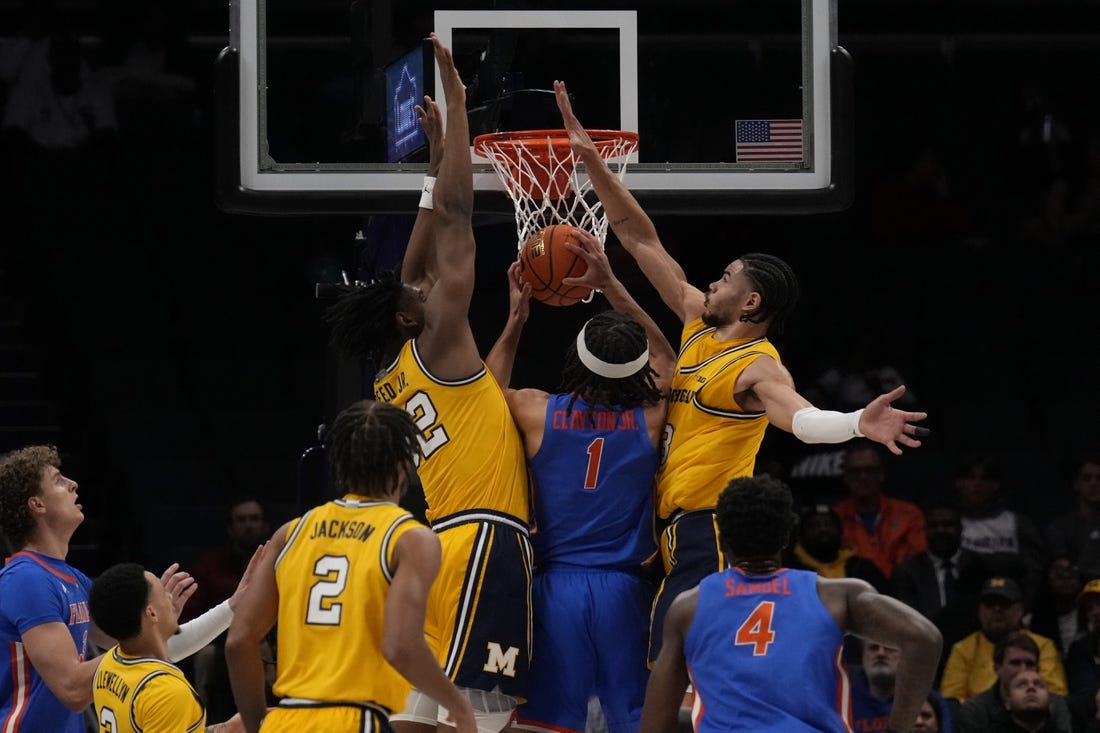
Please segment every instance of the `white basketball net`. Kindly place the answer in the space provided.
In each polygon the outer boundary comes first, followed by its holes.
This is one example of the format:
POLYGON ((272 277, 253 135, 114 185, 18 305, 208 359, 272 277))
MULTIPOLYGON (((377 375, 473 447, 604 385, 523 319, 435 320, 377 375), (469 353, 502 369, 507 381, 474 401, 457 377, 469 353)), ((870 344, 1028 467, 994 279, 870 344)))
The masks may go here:
MULTIPOLYGON (((564 130, 502 133, 478 136, 474 141, 475 151, 490 161, 514 205, 518 248, 533 234, 552 224, 568 224, 593 233, 601 243, 605 242, 608 226, 606 214, 601 203, 592 191, 591 181, 582 166, 578 166, 564 130)), ((624 179, 629 155, 639 146, 637 134, 611 131, 589 131, 600 154, 620 181, 624 179)))

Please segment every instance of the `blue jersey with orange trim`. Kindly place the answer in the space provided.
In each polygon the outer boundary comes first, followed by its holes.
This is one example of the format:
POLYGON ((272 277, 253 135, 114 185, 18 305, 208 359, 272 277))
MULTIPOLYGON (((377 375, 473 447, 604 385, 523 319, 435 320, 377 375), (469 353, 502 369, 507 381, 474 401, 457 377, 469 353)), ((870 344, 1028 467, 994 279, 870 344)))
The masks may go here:
POLYGON ((635 568, 655 552, 652 523, 653 505, 653 480, 658 457, 648 433, 643 408, 617 410, 590 406, 578 397, 569 411, 570 394, 551 394, 548 401, 542 443, 537 453, 528 462, 532 474, 536 532, 531 536, 537 566, 560 562, 586 567, 635 568))
POLYGON ((772 575, 748 576, 735 567, 709 576, 700 583, 695 614, 684 642, 684 652, 696 697, 692 715, 697 733, 739 731, 797 733, 851 733, 849 681, 842 660, 843 632, 820 599, 815 572, 782 569, 772 575))
POLYGON ((56 733, 84 733, 84 714, 71 712, 50 690, 31 664, 23 649, 22 636, 26 631, 45 623, 60 622, 68 628, 80 659, 87 659, 90 624, 88 596, 92 580, 64 561, 23 550, 10 557, 0 573, 0 730, 4 733, 30 733, 41 731, 56 733))

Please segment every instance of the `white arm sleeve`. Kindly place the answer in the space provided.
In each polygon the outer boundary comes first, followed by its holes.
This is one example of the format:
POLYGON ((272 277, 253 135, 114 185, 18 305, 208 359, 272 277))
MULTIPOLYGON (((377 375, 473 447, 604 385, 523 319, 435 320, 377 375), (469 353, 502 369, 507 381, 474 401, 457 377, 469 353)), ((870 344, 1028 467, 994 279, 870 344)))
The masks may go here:
POLYGON ((856 437, 864 437, 859 430, 859 421, 863 409, 848 413, 821 410, 813 406, 799 409, 794 415, 792 421, 792 433, 805 443, 840 443, 856 437))
POLYGON ((210 643, 220 634, 228 628, 233 617, 227 600, 217 605, 198 617, 180 626, 179 630, 168 641, 168 657, 173 662, 177 662, 193 654, 210 643))

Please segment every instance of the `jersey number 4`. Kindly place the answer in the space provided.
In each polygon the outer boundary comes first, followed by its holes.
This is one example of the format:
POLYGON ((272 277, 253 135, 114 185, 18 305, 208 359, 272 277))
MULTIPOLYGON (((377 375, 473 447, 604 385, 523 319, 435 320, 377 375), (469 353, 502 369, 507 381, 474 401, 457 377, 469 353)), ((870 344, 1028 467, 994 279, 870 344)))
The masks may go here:
POLYGON ((762 656, 766 654, 775 637, 775 633, 772 629, 772 623, 775 603, 771 601, 763 601, 757 605, 738 629, 736 633, 734 642, 736 646, 747 645, 753 646, 753 656, 762 656))

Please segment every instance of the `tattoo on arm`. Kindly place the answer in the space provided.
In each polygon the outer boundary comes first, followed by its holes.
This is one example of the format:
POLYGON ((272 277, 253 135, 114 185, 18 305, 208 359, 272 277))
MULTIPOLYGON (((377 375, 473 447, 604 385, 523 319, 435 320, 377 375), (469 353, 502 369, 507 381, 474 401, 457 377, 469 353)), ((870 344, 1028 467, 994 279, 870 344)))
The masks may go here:
POLYGON ((610 221, 610 225, 615 226, 621 224, 629 220, 629 216, 624 216, 624 217, 610 221))

